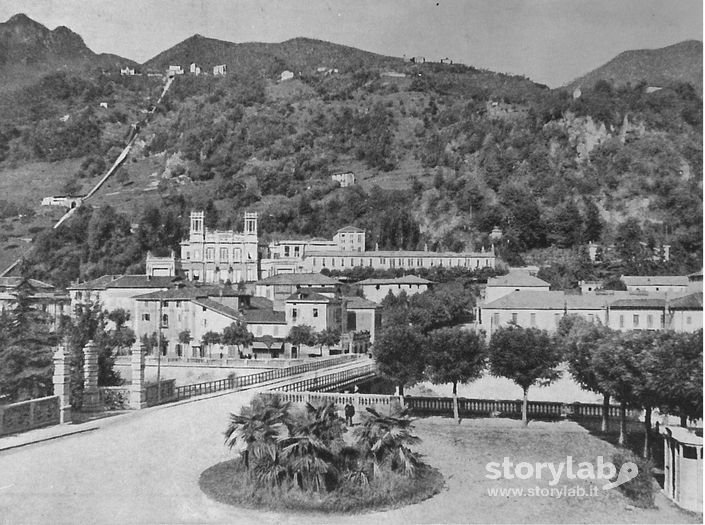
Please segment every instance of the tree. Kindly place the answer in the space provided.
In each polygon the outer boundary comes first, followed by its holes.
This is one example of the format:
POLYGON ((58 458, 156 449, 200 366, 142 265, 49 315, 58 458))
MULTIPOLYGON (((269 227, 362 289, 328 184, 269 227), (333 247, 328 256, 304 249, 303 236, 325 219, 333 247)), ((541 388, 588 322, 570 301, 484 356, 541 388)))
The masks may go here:
POLYGON ((599 209, 593 200, 588 198, 585 201, 584 237, 586 241, 598 242, 600 239, 604 228, 599 209))
POLYGON ((592 366, 600 388, 620 401, 620 427, 619 444, 623 445, 626 441, 626 406, 641 406, 638 389, 639 385, 644 382, 645 378, 640 360, 640 355, 653 341, 653 335, 649 332, 613 332, 610 337, 597 346, 592 358, 592 366))
POLYGON ((221 338, 222 344, 229 345, 234 345, 238 347, 238 351, 241 352, 243 346, 249 346, 254 341, 254 337, 247 329, 246 324, 233 323, 232 324, 224 328, 221 338))
POLYGON ((489 347, 489 356, 490 372, 497 377, 507 377, 523 389, 522 422, 528 426, 528 389, 535 384, 548 385, 561 375, 556 367, 560 364, 562 357, 558 349, 547 332, 536 328, 525 328, 514 325, 499 328, 493 335, 489 347))
POLYGON ((424 357, 424 347, 426 343, 426 339, 417 327, 405 325, 392 325, 383 329, 377 339, 373 348, 373 354, 380 374, 392 381, 399 386, 399 393, 403 396, 404 387, 413 385, 422 379, 425 364, 424 357))
POLYGON ((426 356, 426 367, 425 374, 433 384, 453 383, 453 400, 454 418, 460 423, 458 406, 457 391, 457 383, 466 383, 480 378, 485 367, 487 355, 483 332, 473 332, 457 327, 437 329, 429 333, 428 340, 429 351, 426 356))
POLYGON ((218 333, 213 331, 209 331, 202 335, 201 344, 208 347, 209 358, 211 356, 212 350, 212 345, 221 343, 221 335, 218 333))
POLYGON ((383 416, 374 409, 366 408, 367 414, 362 414, 362 424, 354 430, 355 441, 362 450, 362 456, 371 463, 373 476, 377 477, 385 467, 393 471, 400 471, 407 476, 415 475, 419 461, 419 456, 408 447, 419 443, 420 439, 411 433, 413 420, 408 417, 408 410, 405 409, 393 416, 383 416))
POLYGON ((340 331, 335 329, 325 329, 316 334, 316 344, 320 345, 320 356, 322 356, 322 347, 325 346, 330 350, 331 346, 336 344, 340 341, 341 337, 340 331))
POLYGON ((286 340, 292 345, 300 349, 301 345, 310 346, 316 343, 315 333, 312 327, 308 325, 297 325, 292 327, 286 340))
POLYGON ((558 342, 562 345, 569 372, 575 380, 583 388, 603 395, 603 403, 601 428, 602 432, 608 432, 608 424, 610 401, 610 394, 602 389, 593 368, 593 356, 598 346, 610 336, 609 329, 598 323, 591 323, 579 315, 567 315, 562 318, 559 324, 557 336, 558 342))

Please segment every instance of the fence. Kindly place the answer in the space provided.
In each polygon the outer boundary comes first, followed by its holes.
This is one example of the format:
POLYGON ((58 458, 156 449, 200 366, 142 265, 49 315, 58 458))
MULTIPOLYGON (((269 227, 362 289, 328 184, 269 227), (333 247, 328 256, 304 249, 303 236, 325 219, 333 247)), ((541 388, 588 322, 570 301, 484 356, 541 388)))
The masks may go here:
POLYGON ((23 432, 29 430, 46 426, 55 425, 60 423, 60 403, 59 396, 49 396, 12 404, 0 407, 0 435, 23 432))
MULTIPOLYGON (((203 357, 205 358, 163 356, 161 359, 161 367, 187 367, 228 368, 265 369, 281 369, 322 361, 318 358, 309 360, 301 359, 251 359, 225 358, 221 359, 203 357)), ((116 360, 117 365, 129 366, 131 362, 129 356, 119 356, 116 360)), ((153 356, 147 356, 145 361, 147 366, 156 366, 158 362, 157 358, 153 356)), ((359 355, 351 354, 345 354, 337 357, 342 361, 354 359, 359 355)))
MULTIPOLYGON (((591 418, 600 418, 602 414, 602 404, 593 404, 529 401, 527 408, 528 417, 547 419, 555 419, 567 417, 576 419, 591 418)), ((522 411, 522 400, 490 400, 458 398, 458 407, 460 416, 487 416, 494 415, 510 417, 520 416, 522 411)), ((417 397, 407 396, 404 403, 417 415, 447 415, 453 413, 453 399, 446 397, 417 397)), ((611 405, 609 411, 609 417, 619 417, 619 407, 611 405)), ((628 418, 634 419, 638 417, 639 412, 634 410, 627 410, 628 418)))
POLYGON ((282 390, 286 392, 291 391, 315 391, 321 389, 326 389, 341 388, 356 382, 363 378, 374 376, 376 372, 376 364, 369 364, 362 367, 328 374, 319 377, 309 378, 283 386, 282 390))
POLYGON ((400 398, 395 396, 376 394, 333 393, 319 392, 272 391, 271 391, 267 391, 259 394, 267 398, 278 397, 282 402, 299 403, 331 403, 340 406, 350 403, 359 407, 391 406, 400 404, 400 398))
POLYGON ((271 381, 309 372, 328 367, 335 366, 361 358, 356 355, 349 354, 332 358, 310 362, 283 369, 273 369, 258 373, 238 377, 232 376, 224 379, 176 387, 174 401, 199 395, 217 392, 223 390, 240 389, 271 381))
POLYGON ((130 408, 130 399, 131 393, 129 387, 121 386, 115 386, 111 387, 99 387, 101 405, 107 410, 121 410, 130 408))
POLYGON ((158 396, 157 383, 151 383, 145 386, 145 397, 147 406, 152 406, 177 400, 176 395, 175 379, 170 379, 159 382, 160 392, 160 396, 158 396))

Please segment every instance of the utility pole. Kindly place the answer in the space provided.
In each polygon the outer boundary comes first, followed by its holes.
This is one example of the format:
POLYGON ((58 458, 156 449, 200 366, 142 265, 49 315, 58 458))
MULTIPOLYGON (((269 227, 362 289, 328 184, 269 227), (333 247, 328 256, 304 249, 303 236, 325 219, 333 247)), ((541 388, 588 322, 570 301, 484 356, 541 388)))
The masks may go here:
POLYGON ((162 316, 163 308, 163 302, 161 298, 159 300, 159 307, 158 330, 158 339, 157 374, 157 403, 159 404, 161 401, 160 370, 162 349, 162 324, 163 320, 162 316))

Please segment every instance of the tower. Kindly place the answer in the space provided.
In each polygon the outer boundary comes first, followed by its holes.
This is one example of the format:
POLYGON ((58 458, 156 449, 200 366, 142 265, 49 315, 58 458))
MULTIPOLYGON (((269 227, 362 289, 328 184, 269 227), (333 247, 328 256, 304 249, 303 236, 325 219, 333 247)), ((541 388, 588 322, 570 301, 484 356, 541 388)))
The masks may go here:
POLYGON ((198 237, 202 238, 205 236, 204 219, 204 211, 194 212, 191 212, 190 219, 190 238, 198 237))
POLYGON ((255 212, 245 212, 245 226, 244 233, 247 235, 257 235, 257 226, 258 214, 255 212))

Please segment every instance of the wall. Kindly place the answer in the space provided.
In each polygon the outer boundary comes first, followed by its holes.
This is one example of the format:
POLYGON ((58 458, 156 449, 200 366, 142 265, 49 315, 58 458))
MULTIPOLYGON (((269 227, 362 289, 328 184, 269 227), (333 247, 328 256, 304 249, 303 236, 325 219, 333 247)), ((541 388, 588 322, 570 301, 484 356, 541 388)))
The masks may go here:
POLYGON ((378 284, 362 285, 361 287, 365 298, 376 303, 381 303, 391 290, 393 295, 399 295, 403 290, 407 295, 411 295, 424 292, 428 289, 428 285, 424 284, 393 284, 378 284))
POLYGON ((664 309, 610 309, 608 327, 614 330, 626 331, 636 329, 659 330, 663 329, 663 323, 664 309), (638 325, 635 321, 634 316, 638 316, 638 325), (649 325, 649 317, 651 317, 651 325, 649 325))
POLYGON ((703 310, 673 310, 672 309, 668 328, 676 331, 677 332, 693 332, 703 328, 703 310))
POLYGON ((60 423, 59 403, 60 403, 59 396, 50 396, 21 402, 3 406, 0 406, 0 435, 23 432, 29 430, 46 426, 55 425, 60 423))
MULTIPOLYGON (((516 324, 523 327, 534 327, 552 332, 555 331, 560 320, 566 313, 563 309, 516 309, 514 310, 504 309, 482 308, 482 322, 481 326, 485 331, 489 338, 497 328, 507 325, 514 320, 514 315, 516 315, 516 324)), ((580 315, 588 319, 598 320, 603 324, 607 324, 607 311, 603 309, 597 310, 584 310, 570 309, 567 313, 580 315)))

